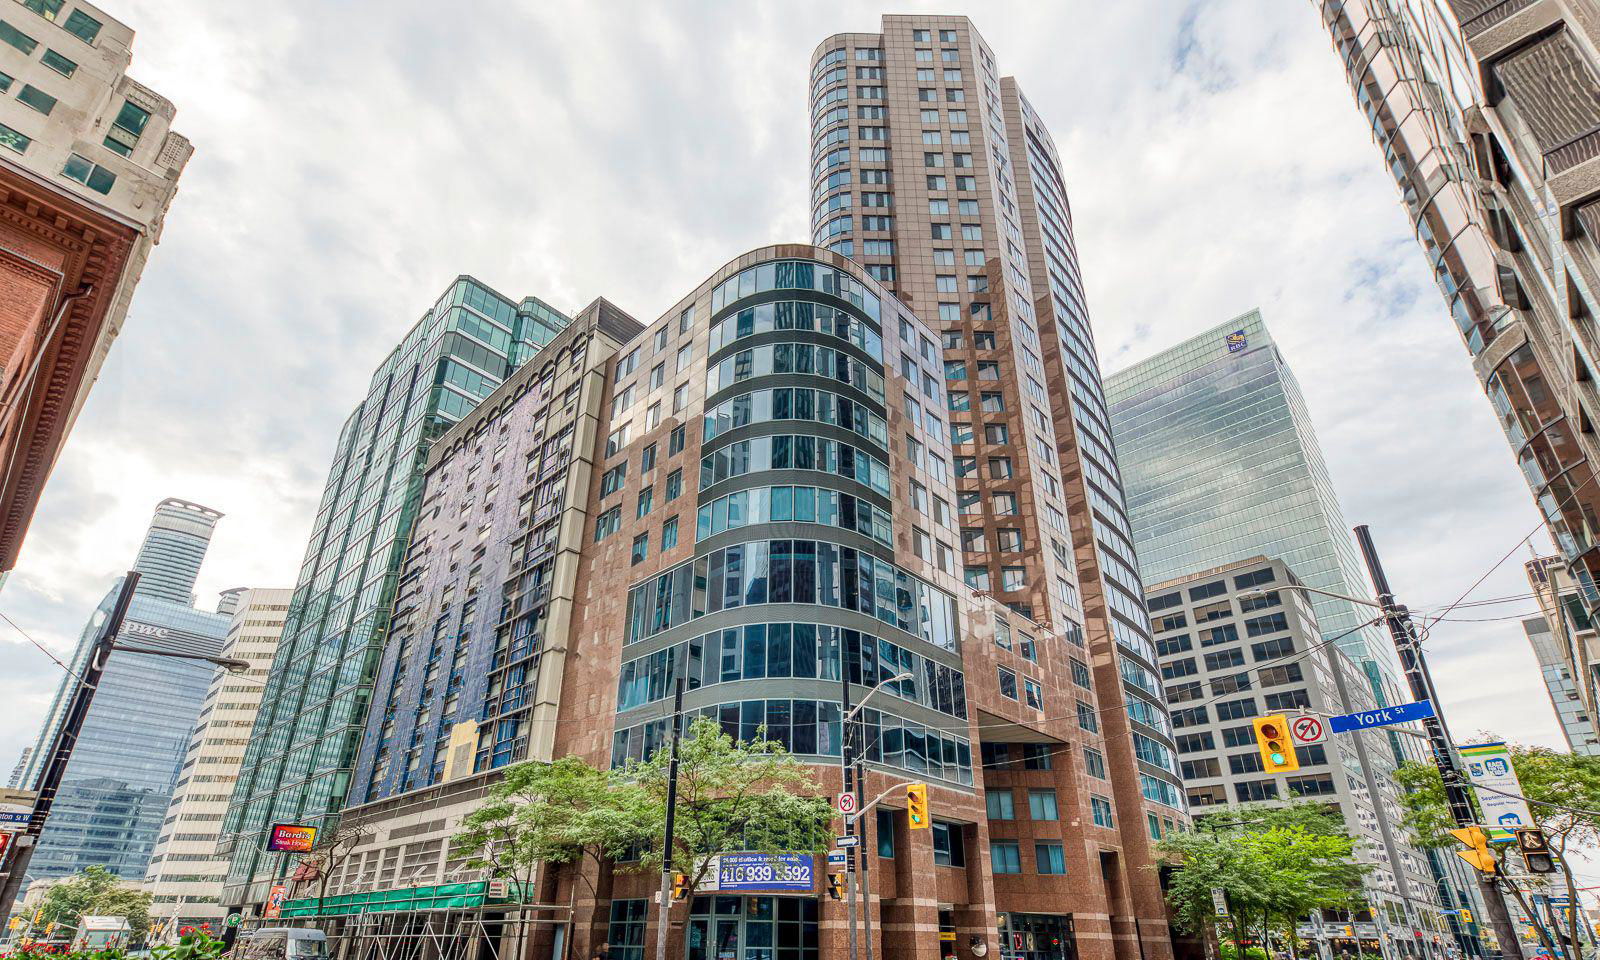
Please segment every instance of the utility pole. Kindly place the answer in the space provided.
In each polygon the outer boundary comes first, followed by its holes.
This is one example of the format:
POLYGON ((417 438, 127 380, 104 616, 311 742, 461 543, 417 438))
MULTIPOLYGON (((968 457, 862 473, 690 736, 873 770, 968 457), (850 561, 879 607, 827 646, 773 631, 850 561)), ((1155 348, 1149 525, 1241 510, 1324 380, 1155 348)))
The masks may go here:
POLYGON ((864 758, 867 751, 864 716, 860 727, 861 735, 859 739, 860 747, 856 754, 854 779, 857 813, 853 815, 859 826, 860 844, 859 848, 862 898, 862 916, 864 931, 866 960, 873 960, 872 893, 869 864, 875 853, 870 847, 872 835, 864 806, 865 771, 864 758))
POLYGON ((672 734, 670 748, 669 775, 665 821, 660 908, 656 949, 656 960, 665 960, 666 954, 671 902, 673 866, 673 850, 679 764, 679 745, 682 728, 682 715, 684 688, 684 675, 680 668, 675 685, 672 734))
MULTIPOLYGON (((842 793, 856 793, 858 810, 860 791, 853 781, 854 759, 851 743, 850 730, 852 725, 849 719, 851 707, 849 664, 845 646, 841 641, 841 759, 842 793)), ((859 950, 857 927, 857 901, 858 891, 856 869, 856 847, 846 847, 846 863, 848 890, 847 914, 848 918, 849 960, 858 960, 859 950)), ((843 815, 843 834, 849 836, 855 834, 852 815, 843 815)))
POLYGON ((9 916, 24 880, 28 866, 61 785, 68 762, 76 745, 89 709, 140 578, 139 572, 129 571, 125 576, 113 607, 85 661, 78 685, 73 690, 61 725, 51 743, 36 788, 37 795, 28 827, 14 837, 13 848, 0 889, 0 920, 9 916))
MULTIPOLYGON (((1469 794, 1455 761, 1454 748, 1444 723, 1443 708, 1435 693, 1425 660, 1407 609, 1397 603, 1377 554, 1369 528, 1363 524, 1354 530, 1406 680, 1415 699, 1433 701, 1434 714, 1422 720, 1446 794, 1446 805, 1453 820, 1461 827, 1474 826, 1475 820, 1469 794)), ((1524 955, 1499 882, 1498 873, 1479 872, 1480 893, 1505 960, 1523 960, 1524 955)))

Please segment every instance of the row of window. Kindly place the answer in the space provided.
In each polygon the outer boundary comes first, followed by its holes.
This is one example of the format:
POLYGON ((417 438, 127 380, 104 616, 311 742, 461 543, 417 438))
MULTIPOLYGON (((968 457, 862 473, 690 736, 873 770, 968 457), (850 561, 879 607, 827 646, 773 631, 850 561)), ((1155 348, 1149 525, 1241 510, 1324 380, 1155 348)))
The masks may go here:
MULTIPOLYGON (((770 699, 739 701, 704 707, 688 713, 716 720, 728 737, 748 741, 764 737, 781 743, 792 753, 811 756, 840 756, 841 712, 837 701, 770 699)), ((973 785, 972 756, 969 740, 882 712, 863 710, 861 725, 865 728, 866 760, 967 786, 973 785)), ((648 757, 668 742, 670 719, 665 718, 614 731, 611 764, 616 767, 648 757)))
POLYGON ((879 362, 883 362, 883 348, 881 334, 871 326, 843 309, 807 301, 775 301, 747 308, 715 324, 710 331, 709 352, 714 353, 740 339, 775 330, 793 330, 818 332, 851 342, 879 362))
POLYGON ((700 487, 702 491, 721 481, 752 473, 774 470, 811 470, 847 477, 885 496, 889 495, 891 489, 887 465, 881 460, 848 444, 821 437, 800 435, 761 437, 737 441, 704 456, 701 463, 700 487))
POLYGON ((863 404, 827 391, 802 388, 774 388, 757 391, 729 399, 707 410, 704 416, 704 440, 709 441, 730 430, 756 423, 777 420, 802 420, 843 427, 887 450, 887 427, 884 418, 863 404))
POLYGON ((773 539, 729 546, 653 577, 629 590, 627 642, 635 642, 724 609, 767 603, 813 604, 859 611, 944 649, 954 649, 959 635, 955 599, 892 564, 857 549, 822 541, 773 539))
POLYGON ((819 376, 849 385, 883 403, 886 398, 883 375, 880 371, 848 354, 829 347, 803 343, 775 343, 744 350, 706 367, 706 397, 751 378, 781 374, 798 374, 819 376))
POLYGON ((806 289, 838 297, 861 309, 873 322, 881 322, 881 304, 879 298, 858 280, 841 270, 811 261, 776 261, 749 268, 718 285, 712 292, 712 310, 714 314, 736 301, 765 291, 787 289, 806 289))
MULTIPOLYGON (((1275 574, 1270 567, 1234 576, 1235 590, 1245 590, 1274 582, 1275 574)), ((1196 602, 1227 593, 1226 580, 1219 580, 1189 588, 1188 593, 1191 602, 1196 602)), ((1148 606, 1151 613, 1183 605, 1182 591, 1174 591, 1149 598, 1148 606)))
POLYGON ((768 522, 807 522, 853 530, 893 547, 893 533, 890 512, 849 494, 823 488, 782 486, 756 488, 721 497, 699 508, 696 539, 702 540, 726 530, 768 522))
POLYGON ((964 720, 967 715, 963 672, 932 660, 888 640, 840 627, 805 623, 769 623, 715 631, 624 663, 619 676, 618 712, 670 698, 682 663, 687 690, 750 679, 793 678, 838 681, 841 643, 852 683, 872 688, 882 682, 885 692, 964 720), (910 674, 904 679, 885 683, 899 674, 910 674))

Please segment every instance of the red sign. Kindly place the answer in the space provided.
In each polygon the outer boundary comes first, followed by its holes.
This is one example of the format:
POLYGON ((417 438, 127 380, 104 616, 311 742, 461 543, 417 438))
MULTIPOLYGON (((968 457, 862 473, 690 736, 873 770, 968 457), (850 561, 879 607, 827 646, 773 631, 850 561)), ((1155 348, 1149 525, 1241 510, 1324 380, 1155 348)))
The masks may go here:
POLYGON ((270 852, 305 853, 310 852, 314 847, 317 831, 316 827, 287 824, 274 824, 271 829, 266 849, 270 852))
POLYGON ((271 887, 264 911, 264 917, 277 920, 281 915, 281 909, 287 897, 287 889, 284 885, 278 884, 271 887))

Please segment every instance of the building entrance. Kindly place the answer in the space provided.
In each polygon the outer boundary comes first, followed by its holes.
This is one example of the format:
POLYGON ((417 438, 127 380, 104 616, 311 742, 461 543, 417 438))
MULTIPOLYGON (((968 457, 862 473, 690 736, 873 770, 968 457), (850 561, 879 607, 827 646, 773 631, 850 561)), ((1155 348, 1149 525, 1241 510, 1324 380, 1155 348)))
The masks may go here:
POLYGON ((818 901, 812 897, 710 895, 696 898, 692 904, 688 935, 688 960, 816 960, 818 953, 818 901))
POLYGON ((1009 913, 1000 915, 999 931, 1001 948, 1000 953, 1001 960, 1076 960, 1077 955, 1071 916, 1009 913))

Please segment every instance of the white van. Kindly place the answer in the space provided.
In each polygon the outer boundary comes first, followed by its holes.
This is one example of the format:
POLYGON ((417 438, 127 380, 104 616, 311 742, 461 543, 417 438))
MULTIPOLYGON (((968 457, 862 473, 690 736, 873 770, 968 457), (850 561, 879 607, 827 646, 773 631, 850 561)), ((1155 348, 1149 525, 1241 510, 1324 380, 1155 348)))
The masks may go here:
POLYGON ((232 954, 239 960, 327 960, 328 955, 326 934, 318 929, 277 927, 273 928, 262 928, 243 934, 232 954))

